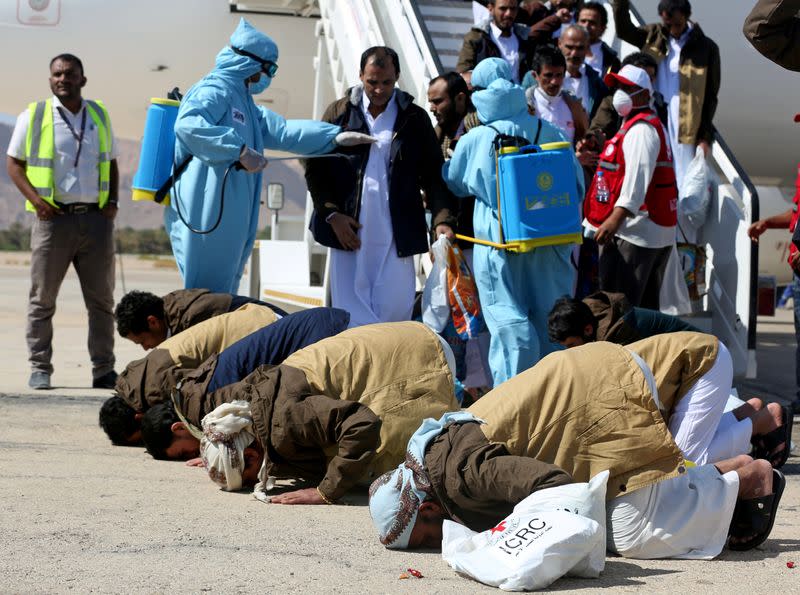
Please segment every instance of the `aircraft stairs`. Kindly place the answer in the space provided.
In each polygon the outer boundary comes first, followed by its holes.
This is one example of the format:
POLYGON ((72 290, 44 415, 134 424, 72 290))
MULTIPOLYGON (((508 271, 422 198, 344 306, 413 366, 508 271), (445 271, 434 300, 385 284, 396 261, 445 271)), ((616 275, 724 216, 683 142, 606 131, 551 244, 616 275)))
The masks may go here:
MULTIPOLYGON (((364 49, 373 45, 388 45, 398 51, 401 67, 399 87, 413 94, 420 105, 424 106, 428 81, 442 73, 454 69, 463 36, 473 24, 472 3, 455 0, 316 0, 320 18, 317 27, 316 79, 313 118, 320 118, 326 106, 358 82, 359 58, 364 49)), ((721 136, 717 132, 709 161, 719 180, 713 190, 710 212, 699 236, 707 251, 706 292, 699 311, 689 317, 693 324, 720 337, 728 347, 733 358, 735 376, 754 377, 756 370, 755 349, 758 246, 750 241, 745 231, 760 216, 756 189, 721 136)), ((265 297, 276 297, 282 285, 273 278, 277 273, 264 264, 278 258, 281 263, 292 254, 304 262, 290 268, 293 276, 292 294, 315 269, 322 283, 317 287, 309 287, 303 300, 292 302, 303 306, 326 303, 328 271, 325 249, 314 243, 307 228, 312 202, 307 198, 305 237, 284 250, 264 249, 265 242, 261 242, 261 282, 256 275, 253 291, 265 297)), ((615 37, 613 18, 609 18, 609 25, 604 39, 623 56, 633 51, 633 47, 615 37)), ((638 12, 632 7, 633 23, 644 24, 638 12)))

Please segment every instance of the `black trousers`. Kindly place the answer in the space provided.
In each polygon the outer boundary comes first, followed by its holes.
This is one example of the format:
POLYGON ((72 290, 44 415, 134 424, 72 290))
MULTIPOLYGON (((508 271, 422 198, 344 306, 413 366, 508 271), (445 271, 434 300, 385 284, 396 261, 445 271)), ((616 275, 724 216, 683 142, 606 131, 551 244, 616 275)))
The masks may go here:
POLYGON ((660 248, 646 248, 635 245, 615 236, 610 242, 600 247, 598 268, 600 289, 606 291, 624 293, 633 306, 659 310, 659 295, 665 271, 671 251, 671 246, 660 248))

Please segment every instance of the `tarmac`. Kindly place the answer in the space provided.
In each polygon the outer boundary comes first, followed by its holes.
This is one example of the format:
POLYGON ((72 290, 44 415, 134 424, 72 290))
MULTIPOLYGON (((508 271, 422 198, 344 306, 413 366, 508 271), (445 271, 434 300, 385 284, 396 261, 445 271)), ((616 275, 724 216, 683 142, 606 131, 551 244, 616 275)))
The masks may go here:
MULTIPOLYGON (((378 543, 365 506, 365 494, 349 496, 345 505, 292 507, 259 503, 247 493, 229 494, 216 489, 202 470, 174 462, 154 461, 141 448, 113 447, 97 424, 98 407, 112 392, 92 389, 86 338, 86 316, 77 280, 72 270, 61 288, 55 321, 53 390, 35 392, 27 388, 28 370, 25 340, 29 256, 23 253, 0 253, 0 469, 0 533, 5 544, 0 567, 0 593, 101 593, 302 592, 335 593, 433 593, 496 592, 453 572, 437 552, 389 552, 378 543), (420 571, 425 578, 400 578, 410 567, 420 571)), ((788 481, 772 536, 753 552, 723 552, 715 561, 639 561, 610 557, 600 579, 560 579, 550 589, 576 593, 645 591, 660 593, 800 592, 800 480, 800 459, 792 457, 784 468, 788 481), (797 562, 798 568, 787 568, 787 562, 797 562)), ((742 397, 757 394, 771 400, 790 400, 794 392, 794 336, 791 311, 782 310, 773 318, 759 318, 758 379, 739 384, 742 397)), ((177 271, 169 261, 152 261, 126 255, 123 259, 126 289, 142 289, 162 294, 181 286, 177 271)), ((139 347, 117 337, 117 369, 145 354, 139 347)), ((124 294, 118 268, 116 299, 124 294)))

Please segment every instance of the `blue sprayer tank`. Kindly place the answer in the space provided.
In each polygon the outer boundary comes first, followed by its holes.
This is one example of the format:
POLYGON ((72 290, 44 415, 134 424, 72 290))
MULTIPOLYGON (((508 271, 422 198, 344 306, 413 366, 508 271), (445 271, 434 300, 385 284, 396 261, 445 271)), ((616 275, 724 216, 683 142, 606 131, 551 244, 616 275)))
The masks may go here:
POLYGON ((578 192, 572 146, 566 142, 519 147, 503 147, 497 158, 498 188, 498 207, 503 241, 511 251, 525 252, 540 246, 582 242, 581 217, 581 198, 578 192))
MULTIPOLYGON (((174 127, 178 112, 180 102, 172 99, 152 98, 147 113, 140 154, 139 165, 132 184, 133 200, 154 200, 155 194, 168 179, 172 171, 175 142, 174 127)), ((168 198, 161 204, 167 204, 168 198)))

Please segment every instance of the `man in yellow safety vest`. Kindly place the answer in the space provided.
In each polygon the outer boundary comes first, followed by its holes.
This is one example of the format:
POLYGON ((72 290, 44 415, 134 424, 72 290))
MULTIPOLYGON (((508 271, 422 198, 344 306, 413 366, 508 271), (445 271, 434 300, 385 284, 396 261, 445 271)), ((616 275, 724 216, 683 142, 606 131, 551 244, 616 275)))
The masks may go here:
POLYGON ((113 297, 114 279, 113 221, 117 213, 118 179, 115 146, 109 115, 101 102, 83 99, 81 91, 87 82, 80 59, 70 54, 60 54, 51 60, 49 84, 54 97, 30 105, 18 118, 7 152, 7 169, 10 177, 26 200, 26 209, 36 214, 31 233, 31 285, 26 334, 31 365, 30 388, 49 389, 52 371, 52 319, 60 286, 71 262, 78 275, 89 318, 88 345, 93 365, 93 388, 113 388, 115 381, 113 297))

